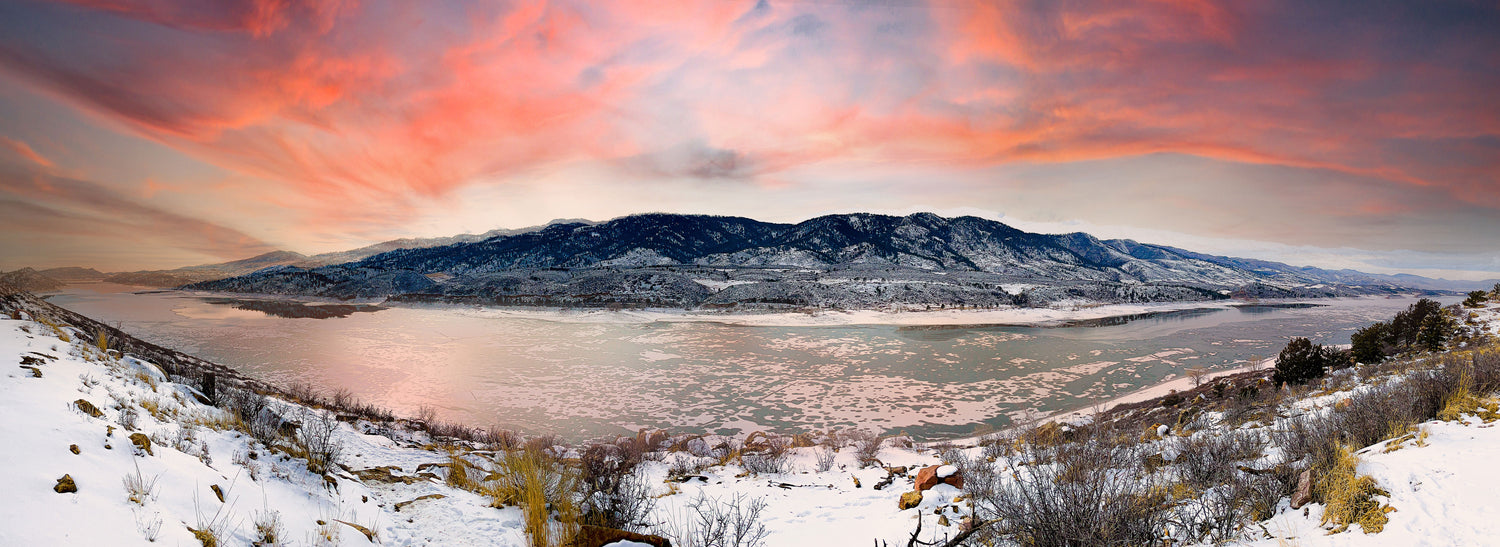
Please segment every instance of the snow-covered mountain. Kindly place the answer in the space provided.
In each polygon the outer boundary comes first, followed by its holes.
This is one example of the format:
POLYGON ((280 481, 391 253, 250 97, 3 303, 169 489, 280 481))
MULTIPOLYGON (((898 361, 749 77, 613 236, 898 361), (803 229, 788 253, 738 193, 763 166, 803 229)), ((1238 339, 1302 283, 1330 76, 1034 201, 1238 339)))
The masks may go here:
POLYGON ((861 213, 823 216, 796 224, 768 223, 740 217, 666 214, 633 215, 601 223, 559 222, 534 230, 436 246, 396 249, 346 263, 314 267, 281 265, 234 278, 192 284, 188 289, 317 296, 542 305, 638 305, 684 307, 865 307, 1045 305, 1062 301, 1129 302, 1217 299, 1231 297, 1312 297, 1391 293, 1409 289, 1384 279, 1322 273, 1275 263, 1214 256, 1127 240, 1100 240, 1086 233, 1054 235, 1025 232, 999 222, 970 216, 947 218, 924 212, 902 217, 861 213))

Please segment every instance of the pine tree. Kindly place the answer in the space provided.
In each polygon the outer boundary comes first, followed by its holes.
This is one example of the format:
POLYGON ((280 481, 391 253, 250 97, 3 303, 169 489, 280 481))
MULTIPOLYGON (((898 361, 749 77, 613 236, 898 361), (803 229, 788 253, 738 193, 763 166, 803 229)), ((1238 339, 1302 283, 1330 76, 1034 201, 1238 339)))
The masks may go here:
POLYGON ((1295 384, 1303 384, 1310 380, 1318 378, 1324 375, 1328 359, 1327 351, 1320 345, 1312 344, 1309 339, 1298 337, 1291 340, 1279 355, 1272 379, 1278 387, 1288 383, 1295 384))
POLYGON ((1355 362, 1368 364, 1377 363, 1386 357, 1387 340, 1390 334, 1391 328, 1388 323, 1377 322, 1354 333, 1351 338, 1351 349, 1352 357, 1355 362))

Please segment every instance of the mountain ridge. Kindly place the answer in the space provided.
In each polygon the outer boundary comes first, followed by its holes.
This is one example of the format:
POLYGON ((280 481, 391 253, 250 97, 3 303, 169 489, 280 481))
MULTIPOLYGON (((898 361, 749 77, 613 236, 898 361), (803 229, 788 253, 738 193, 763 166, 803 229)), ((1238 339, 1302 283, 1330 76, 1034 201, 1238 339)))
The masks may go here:
POLYGON ((347 263, 313 267, 278 265, 243 276, 191 284, 186 289, 331 297, 499 304, 608 306, 613 305, 727 308, 973 306, 1046 305, 1069 301, 1099 303, 1282 297, 1315 297, 1397 293, 1410 288, 1370 277, 1324 275, 1277 263, 1210 255, 1125 239, 1101 240, 1083 232, 1056 235, 1025 232, 1000 222, 971 216, 947 218, 930 213, 895 216, 864 213, 825 215, 794 224, 764 222, 743 217, 646 213, 593 224, 565 222, 522 233, 420 248, 396 249, 347 263))

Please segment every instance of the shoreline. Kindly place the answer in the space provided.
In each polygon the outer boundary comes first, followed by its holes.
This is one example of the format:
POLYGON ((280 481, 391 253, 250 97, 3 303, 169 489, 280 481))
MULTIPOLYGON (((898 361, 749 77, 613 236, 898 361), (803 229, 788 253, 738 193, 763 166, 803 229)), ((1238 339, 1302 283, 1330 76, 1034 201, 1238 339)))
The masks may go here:
MULTIPOLYGON (((1257 306, 1292 307, 1318 307, 1327 302, 1389 298, 1385 296, 1366 296, 1248 300, 1234 299, 1194 301, 1110 304, 1088 303, 1038 308, 1013 307, 990 309, 861 309, 852 310, 814 309, 788 311, 719 311, 660 308, 625 309, 495 306, 394 302, 383 299, 341 300, 306 296, 154 289, 129 290, 130 286, 98 283, 77 283, 68 285, 82 287, 109 285, 118 290, 101 292, 129 292, 137 294, 172 294, 201 299, 216 298, 295 302, 311 305, 375 305, 385 308, 447 311, 478 318, 518 319, 576 324, 713 323, 730 326, 753 327, 836 327, 869 326, 974 328, 1087 326, 1074 324, 1191 311, 1218 311, 1257 306)), ((66 290, 40 294, 43 298, 56 294, 67 294, 66 290)))

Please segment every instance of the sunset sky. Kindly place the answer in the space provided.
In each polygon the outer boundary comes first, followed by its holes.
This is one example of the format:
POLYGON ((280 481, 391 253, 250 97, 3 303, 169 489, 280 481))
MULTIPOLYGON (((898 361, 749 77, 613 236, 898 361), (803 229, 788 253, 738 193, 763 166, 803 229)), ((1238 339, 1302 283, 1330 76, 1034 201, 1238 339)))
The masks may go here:
POLYGON ((928 0, 459 2, 79 0, 64 2, 0 1, 0 269, 81 265, 107 270, 155 269, 239 259, 278 248, 316 254, 399 237, 428 237, 538 224, 556 218, 607 218, 648 211, 724 214, 789 223, 832 212, 976 214, 1039 232, 1079 231, 1296 264, 1474 279, 1500 276, 1500 1, 1302 2, 928 0))

